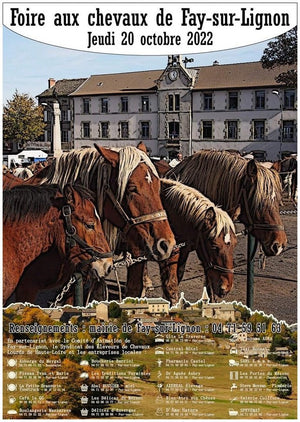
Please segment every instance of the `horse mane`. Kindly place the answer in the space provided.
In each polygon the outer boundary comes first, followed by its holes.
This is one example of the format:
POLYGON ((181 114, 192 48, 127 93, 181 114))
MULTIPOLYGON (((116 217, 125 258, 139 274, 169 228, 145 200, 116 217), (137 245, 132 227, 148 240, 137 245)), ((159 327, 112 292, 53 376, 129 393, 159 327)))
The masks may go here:
MULTIPOLYGON (((246 174, 247 165, 248 161, 242 157, 223 151, 218 151, 207 150, 198 152, 187 158, 167 174, 168 178, 176 178, 186 185, 192 186, 200 191, 211 199, 216 204, 229 212, 234 210, 238 204, 236 202, 240 195, 242 187, 246 174)), ((277 174, 273 171, 264 167, 257 161, 257 183, 252 186, 248 195, 249 206, 251 215, 260 215, 263 210, 271 209, 281 201, 281 189, 280 180, 277 174)))
MULTIPOLYGON (((21 221, 32 222, 37 218, 45 215, 53 205, 53 200, 57 193, 63 193, 57 184, 41 185, 29 185, 23 184, 21 185, 17 185, 10 189, 3 191, 3 218, 4 222, 21 221)), ((78 193, 82 199, 95 202, 95 195, 91 190, 79 184, 76 184, 72 186, 78 193)))
POLYGON ((25 185, 16 185, 12 189, 3 191, 3 219, 4 223, 9 222, 16 222, 21 221, 30 222, 34 222, 37 218, 45 215, 53 205, 52 200, 59 191, 59 187, 56 185, 39 186, 25 185))
MULTIPOLYGON (((112 168, 99 153, 95 148, 91 147, 70 151, 62 154, 50 165, 51 169, 49 169, 41 183, 58 183, 62 189, 68 183, 78 183, 96 192, 96 206, 100 217, 103 217, 103 207, 105 196, 105 187, 109 182, 111 174, 112 168)), ((116 196, 119 202, 122 202, 128 181, 132 173, 140 163, 145 163, 152 171, 157 178, 158 176, 155 167, 147 155, 142 151, 133 146, 129 146, 122 148, 110 148, 119 153, 119 159, 117 189, 116 196)), ((116 247, 118 230, 107 221, 103 221, 103 229, 107 239, 112 249, 116 247)))
POLYGON ((193 228, 197 230, 201 229, 203 225, 206 212, 208 208, 213 208, 216 215, 216 223, 209 232, 209 238, 214 239, 219 236, 223 229, 225 234, 230 233, 231 229, 235 234, 235 227, 233 222, 227 213, 219 207, 218 207, 206 197, 197 190, 179 182, 168 179, 161 179, 162 187, 162 194, 172 203, 172 207, 182 216, 187 219, 188 222, 192 224, 193 228))

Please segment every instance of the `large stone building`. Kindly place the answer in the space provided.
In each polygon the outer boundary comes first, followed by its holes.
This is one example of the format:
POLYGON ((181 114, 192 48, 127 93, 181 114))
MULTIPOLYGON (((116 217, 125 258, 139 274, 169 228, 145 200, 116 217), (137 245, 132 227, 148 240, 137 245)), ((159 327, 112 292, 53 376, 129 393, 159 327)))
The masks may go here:
MULTIPOLYGON (((243 63, 222 65, 216 62, 212 65, 189 68, 179 55, 168 56, 168 62, 165 69, 113 74, 93 75, 85 79, 51 81, 52 86, 38 96, 40 103, 58 100, 61 105, 62 140, 73 147, 91 146, 95 143, 105 146, 118 146, 135 145, 143 139, 152 155, 173 157, 179 149, 185 156, 201 149, 232 149, 244 152, 254 151, 258 158, 273 160, 279 159, 280 153, 295 153, 297 145, 296 126, 296 91, 275 83, 275 76, 286 69, 263 70, 260 62, 243 63)), ((48 139, 51 134, 51 126, 48 126, 48 139)))

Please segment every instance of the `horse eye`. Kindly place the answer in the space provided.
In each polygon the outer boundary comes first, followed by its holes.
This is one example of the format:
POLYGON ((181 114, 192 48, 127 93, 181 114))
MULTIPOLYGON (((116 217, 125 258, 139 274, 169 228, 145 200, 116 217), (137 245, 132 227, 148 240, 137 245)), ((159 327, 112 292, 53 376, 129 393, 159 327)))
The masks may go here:
POLYGON ((127 191, 128 189, 128 193, 138 193, 137 187, 135 185, 132 185, 128 186, 127 191))
POLYGON ((94 230, 95 228, 95 223, 91 222, 87 222, 89 223, 84 223, 84 224, 87 229, 94 230))

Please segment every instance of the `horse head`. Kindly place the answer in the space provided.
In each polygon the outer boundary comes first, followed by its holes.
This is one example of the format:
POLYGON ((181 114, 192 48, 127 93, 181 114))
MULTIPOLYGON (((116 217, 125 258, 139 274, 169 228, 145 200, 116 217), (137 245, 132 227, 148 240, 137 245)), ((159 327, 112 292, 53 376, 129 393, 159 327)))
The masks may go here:
POLYGON ((279 255, 285 247, 287 243, 287 239, 279 212, 279 206, 281 202, 281 187, 279 175, 275 172, 260 165, 254 160, 250 160, 247 164, 246 171, 243 181, 243 185, 241 189, 241 199, 242 211, 240 219, 247 227, 249 231, 261 244, 265 254, 269 256, 279 255))
POLYGON ((233 267, 233 259, 234 249, 237 243, 237 239, 234 230, 234 226, 228 215, 222 209, 211 207, 206 210, 202 229, 204 233, 199 236, 198 242, 197 253, 203 264, 206 276, 206 282, 211 300, 215 300, 215 295, 221 298, 231 291, 233 284, 233 276, 234 272, 233 267), (216 209, 218 214, 216 214, 216 209))
POLYGON ((144 152, 139 149, 132 147, 127 147, 117 151, 101 147, 95 146, 99 153, 109 165, 111 169, 110 176, 106 188, 106 194, 103 209, 103 216, 112 224, 121 230, 126 241, 129 250, 135 257, 146 254, 147 257, 158 261, 169 258, 175 244, 175 240, 160 199, 160 181, 156 171, 150 160, 144 152))
POLYGON ((82 187, 77 186, 73 187, 68 183, 63 190, 63 198, 57 198, 54 200, 60 202, 64 224, 66 242, 64 247, 67 258, 71 261, 73 265, 79 265, 84 266, 89 265, 99 277, 103 277, 108 274, 111 269, 113 264, 111 251, 104 234, 101 222, 91 198, 91 193, 82 187))

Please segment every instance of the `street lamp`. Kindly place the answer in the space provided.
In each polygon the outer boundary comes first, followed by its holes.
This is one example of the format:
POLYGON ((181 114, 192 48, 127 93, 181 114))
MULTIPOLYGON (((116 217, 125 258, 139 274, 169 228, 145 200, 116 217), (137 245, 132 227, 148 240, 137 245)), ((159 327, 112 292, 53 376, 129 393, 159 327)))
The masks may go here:
POLYGON ((272 93, 278 97, 280 108, 280 140, 279 155, 279 159, 281 159, 283 138, 283 102, 279 90, 273 90, 272 93))
POLYGON ((62 153, 61 142, 61 138, 60 117, 61 113, 60 110, 60 106, 57 100, 52 103, 52 107, 47 103, 41 103, 41 106, 42 105, 49 108, 51 112, 53 117, 51 123, 51 128, 52 140, 51 138, 53 157, 57 157, 62 153))

